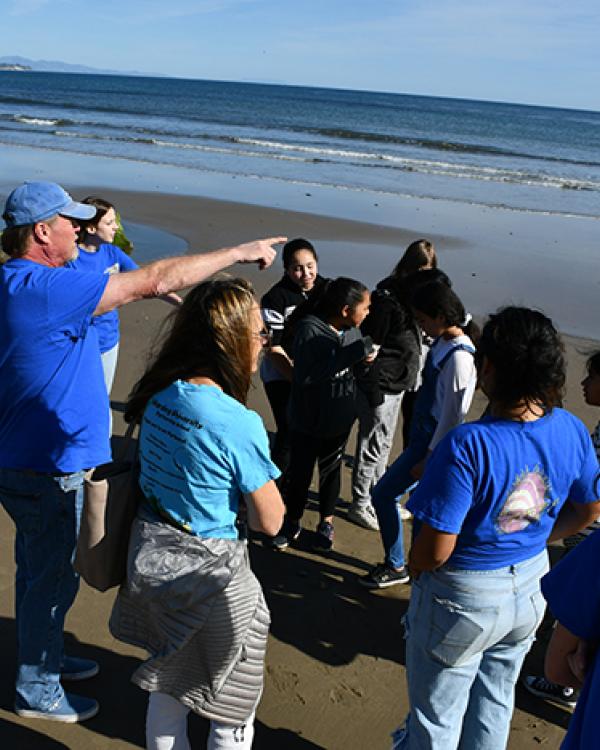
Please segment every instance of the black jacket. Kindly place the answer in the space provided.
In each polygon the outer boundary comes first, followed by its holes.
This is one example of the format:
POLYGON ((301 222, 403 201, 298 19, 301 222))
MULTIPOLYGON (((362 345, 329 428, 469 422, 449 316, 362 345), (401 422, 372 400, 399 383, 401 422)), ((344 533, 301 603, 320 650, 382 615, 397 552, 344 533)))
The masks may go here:
POLYGON ((325 280, 321 276, 317 275, 313 289, 309 292, 303 292, 285 273, 282 278, 262 297, 261 304, 262 313, 264 321, 271 334, 272 345, 281 345, 285 324, 295 308, 303 304, 316 291, 321 287, 325 280))
POLYGON ((406 301, 406 292, 400 284, 390 276, 379 283, 371 298, 371 305, 369 314, 361 326, 361 331, 372 338, 373 342, 381 347, 377 357, 372 365, 362 366, 357 373, 360 388, 368 395, 372 404, 376 405, 382 401, 381 393, 397 394, 414 387, 419 370, 421 347, 421 332, 406 301))
POLYGON ((349 431, 356 416, 355 402, 356 386, 353 365, 363 360, 373 347, 370 338, 362 336, 359 329, 352 328, 340 336, 322 319, 314 315, 308 315, 299 322, 294 340, 293 351, 294 365, 289 415, 291 430, 323 437, 333 437, 349 431))

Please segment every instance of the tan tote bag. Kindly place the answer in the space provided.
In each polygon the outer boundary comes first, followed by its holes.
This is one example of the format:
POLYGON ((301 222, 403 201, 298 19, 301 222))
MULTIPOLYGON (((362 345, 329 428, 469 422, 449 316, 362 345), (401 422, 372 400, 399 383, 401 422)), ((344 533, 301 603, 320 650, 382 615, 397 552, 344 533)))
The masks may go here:
POLYGON ((75 569, 89 586, 102 592, 119 585, 125 580, 128 548, 131 528, 141 495, 138 482, 139 476, 137 441, 132 438, 136 423, 129 425, 126 432, 120 457, 95 469, 84 479, 84 503, 74 565, 75 569))

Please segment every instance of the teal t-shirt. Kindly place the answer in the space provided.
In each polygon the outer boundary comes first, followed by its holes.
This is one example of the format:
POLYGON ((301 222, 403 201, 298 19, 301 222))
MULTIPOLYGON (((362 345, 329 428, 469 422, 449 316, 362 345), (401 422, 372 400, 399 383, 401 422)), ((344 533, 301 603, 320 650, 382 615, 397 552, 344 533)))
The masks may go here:
POLYGON ((238 535, 235 525, 241 494, 256 491, 267 482, 279 476, 279 471, 270 458, 267 433, 259 416, 214 386, 196 385, 178 380, 152 398, 144 412, 140 437, 141 489, 154 510, 178 526, 195 535, 210 538, 236 539, 238 535))

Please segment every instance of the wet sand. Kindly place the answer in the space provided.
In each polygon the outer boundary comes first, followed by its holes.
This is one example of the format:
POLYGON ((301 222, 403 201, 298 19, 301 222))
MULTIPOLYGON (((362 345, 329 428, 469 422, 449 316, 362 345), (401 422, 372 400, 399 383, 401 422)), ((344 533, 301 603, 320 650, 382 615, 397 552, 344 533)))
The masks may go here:
MULTIPOLYGON (((382 556, 377 535, 346 522, 350 472, 346 466, 336 524, 336 550, 326 557, 310 552, 310 532, 316 525, 316 512, 308 510, 299 547, 275 554, 256 543, 251 544, 252 563, 265 589, 273 619, 268 653, 265 692, 258 711, 255 748, 291 750, 389 748, 389 733, 400 723, 407 709, 401 618, 406 609, 410 586, 401 586, 373 594, 358 586, 357 578, 382 556)), ((115 201, 123 216, 177 234, 198 250, 221 246, 258 236, 280 234, 308 236, 321 250, 321 268, 328 275, 364 271, 364 278, 371 282, 386 275, 404 246, 418 236, 430 236, 439 248, 440 261, 470 305, 468 290, 477 282, 457 271, 456 258, 466 248, 475 248, 482 227, 460 233, 431 232, 431 217, 420 224, 416 213, 405 229, 296 212, 198 198, 122 192, 95 186, 94 191, 115 201)), ((13 615, 12 525, 3 510, 0 515, 0 632, 5 647, 0 658, 0 735, 4 748, 143 748, 145 694, 128 681, 142 653, 113 640, 106 625, 115 593, 99 594, 83 585, 67 621, 67 649, 99 660, 101 675, 76 687, 82 693, 100 699, 100 715, 81 725, 63 725, 22 720, 12 713, 15 629, 13 615)), ((152 338, 169 308, 158 301, 139 302, 123 310, 121 354, 113 395, 116 435, 123 434, 120 406, 143 369, 152 338)), ((535 699, 519 688, 509 744, 510 749, 559 746, 570 712, 535 699)), ((600 415, 583 404, 579 384, 583 371, 584 353, 595 345, 590 340, 567 338, 569 377, 566 405, 592 428, 600 415)), ((233 270, 253 280, 260 294, 278 279, 281 267, 261 272, 247 265, 233 270)), ((500 281, 490 274, 485 297, 490 310, 502 303, 510 267, 500 281)), ((258 410, 270 430, 273 422, 259 383, 251 393, 250 406, 258 410)), ((202 747, 205 724, 194 717, 191 724, 192 747, 202 747)), ((478 252, 481 274, 496 263, 483 246, 478 252)), ((528 659, 532 668, 539 668, 544 649, 538 644, 528 659)), ((472 407, 472 417, 481 413, 484 404, 479 396, 472 407)), ((392 459, 402 450, 397 436, 392 459)), ((545 292, 552 297, 554 287, 549 284, 545 292)), ((93 191, 84 186, 77 194, 93 191)))

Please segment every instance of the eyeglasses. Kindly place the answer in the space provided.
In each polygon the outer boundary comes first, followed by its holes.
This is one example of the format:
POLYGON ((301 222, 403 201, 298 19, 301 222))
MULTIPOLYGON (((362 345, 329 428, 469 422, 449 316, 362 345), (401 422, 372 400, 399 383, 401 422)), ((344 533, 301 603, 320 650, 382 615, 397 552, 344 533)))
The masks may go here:
POLYGON ((269 329, 264 328, 259 331, 252 333, 252 337, 260 340, 262 344, 269 344, 271 339, 271 335, 269 329))

